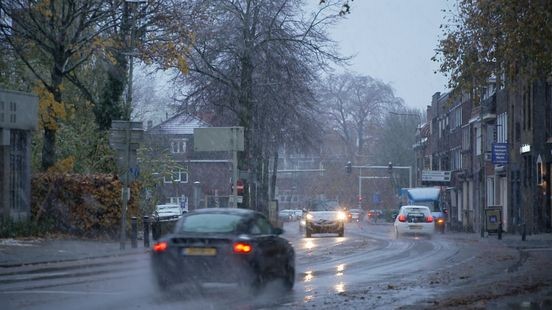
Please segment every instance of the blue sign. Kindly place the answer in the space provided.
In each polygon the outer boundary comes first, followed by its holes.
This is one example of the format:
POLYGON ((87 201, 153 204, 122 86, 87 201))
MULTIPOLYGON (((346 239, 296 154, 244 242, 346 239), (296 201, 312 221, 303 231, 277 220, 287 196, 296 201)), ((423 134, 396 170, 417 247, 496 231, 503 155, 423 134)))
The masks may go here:
POLYGON ((373 194, 372 199, 372 203, 376 205, 380 204, 381 202, 381 197, 379 192, 377 192, 373 194))
POLYGON ((498 165, 508 164, 509 160, 508 149, 508 143, 493 143, 492 146, 492 160, 493 164, 498 165))

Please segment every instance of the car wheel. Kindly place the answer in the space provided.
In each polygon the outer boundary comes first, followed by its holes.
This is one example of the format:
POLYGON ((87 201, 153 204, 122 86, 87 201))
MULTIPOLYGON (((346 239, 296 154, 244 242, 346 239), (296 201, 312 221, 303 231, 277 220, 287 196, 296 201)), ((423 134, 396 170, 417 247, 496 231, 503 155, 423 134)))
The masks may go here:
POLYGON ((338 236, 341 237, 345 236, 344 235, 344 227, 342 227, 338 232, 338 236))
POLYGON ((311 238, 312 233, 310 229, 308 228, 306 228, 306 236, 307 238, 311 238))
POLYGON ((286 268, 286 272, 283 278, 284 287, 287 291, 291 291, 293 288, 295 280, 295 268, 291 266, 288 265, 286 268))
POLYGON ((161 291, 165 291, 171 285, 171 281, 169 279, 166 275, 157 274, 155 277, 156 277, 157 288, 161 291))

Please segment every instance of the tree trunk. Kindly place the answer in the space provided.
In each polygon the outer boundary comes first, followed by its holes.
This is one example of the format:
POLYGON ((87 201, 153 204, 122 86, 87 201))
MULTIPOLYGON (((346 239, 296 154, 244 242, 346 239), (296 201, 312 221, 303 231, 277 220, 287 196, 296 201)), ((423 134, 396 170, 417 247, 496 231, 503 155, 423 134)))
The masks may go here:
MULTIPOLYGON (((56 139, 57 127, 53 126, 45 126, 44 131, 43 140, 42 157, 42 169, 46 170, 54 165, 56 161, 56 139)), ((52 80, 52 85, 47 89, 52 93, 54 101, 57 103, 62 104, 62 98, 61 87, 63 80, 63 75, 62 71, 63 65, 65 61, 60 61, 59 58, 55 58, 59 60, 53 65, 51 76, 52 80)), ((46 113, 52 113, 51 117, 55 118, 55 124, 57 125, 58 121, 57 116, 54 111, 49 111, 46 113)))
POLYGON ((275 193, 277 177, 277 173, 279 156, 278 151, 275 151, 274 156, 274 160, 272 170, 271 180, 270 187, 270 199, 275 199, 275 193))
POLYGON ((54 165, 56 160, 55 158, 56 138, 56 130, 52 129, 44 128, 43 140, 42 157, 42 170, 46 170, 54 165))

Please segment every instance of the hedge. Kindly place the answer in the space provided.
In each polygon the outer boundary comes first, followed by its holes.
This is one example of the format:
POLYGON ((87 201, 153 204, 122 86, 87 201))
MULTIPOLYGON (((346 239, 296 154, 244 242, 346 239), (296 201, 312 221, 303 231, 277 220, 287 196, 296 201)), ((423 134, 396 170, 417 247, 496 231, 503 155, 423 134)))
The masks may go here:
MULTIPOLYGON (((57 232, 86 237, 108 237, 113 238, 117 236, 120 230, 120 224, 122 208, 121 194, 122 190, 122 184, 116 176, 105 174, 86 175, 72 174, 53 174, 44 173, 33 175, 31 189, 31 197, 32 218, 35 223, 48 222, 53 224, 53 229, 57 232)), ((139 197, 139 184, 135 181, 131 186, 131 197, 128 204, 127 215, 127 227, 131 216, 138 216, 139 202, 135 197, 139 197)))

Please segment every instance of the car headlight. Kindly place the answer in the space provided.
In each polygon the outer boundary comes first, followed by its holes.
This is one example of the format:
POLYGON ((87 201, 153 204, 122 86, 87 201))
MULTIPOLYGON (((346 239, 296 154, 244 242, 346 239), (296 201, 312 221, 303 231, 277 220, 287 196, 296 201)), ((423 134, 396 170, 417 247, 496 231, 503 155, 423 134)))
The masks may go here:
POLYGON ((339 213, 338 211, 337 218, 339 220, 344 220, 346 219, 346 215, 345 212, 341 211, 339 213))
POLYGON ((306 217, 307 220, 312 220, 313 219, 313 215, 311 214, 307 214, 306 217))

